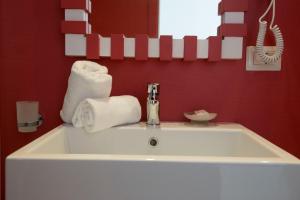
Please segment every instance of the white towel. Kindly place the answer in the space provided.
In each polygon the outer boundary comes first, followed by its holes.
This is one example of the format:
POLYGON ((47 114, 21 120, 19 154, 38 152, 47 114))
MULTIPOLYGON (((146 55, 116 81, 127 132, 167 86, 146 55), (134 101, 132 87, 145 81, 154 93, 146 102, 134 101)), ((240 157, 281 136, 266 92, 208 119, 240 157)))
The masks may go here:
POLYGON ((113 97, 98 99, 87 99, 80 103, 76 110, 72 120, 74 127, 82 127, 88 132, 94 132, 106 129, 115 126, 125 124, 134 123, 140 121, 141 117, 141 107, 138 99, 132 96, 117 96, 113 97))
POLYGON ((77 106, 78 106, 80 102, 87 98, 102 98, 109 97, 111 92, 112 84, 112 77, 106 73, 108 72, 106 67, 93 62, 87 61, 77 61, 73 64, 70 76, 68 82, 68 87, 66 92, 62 109, 60 112, 60 115, 63 121, 67 123, 71 123, 73 115, 77 106))

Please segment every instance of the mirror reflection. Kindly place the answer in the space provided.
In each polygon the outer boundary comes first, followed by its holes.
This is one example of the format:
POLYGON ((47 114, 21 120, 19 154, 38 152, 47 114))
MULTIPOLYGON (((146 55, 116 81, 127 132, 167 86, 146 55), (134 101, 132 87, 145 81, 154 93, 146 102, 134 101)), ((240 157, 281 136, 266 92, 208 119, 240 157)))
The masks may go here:
POLYGON ((90 17, 90 21, 92 25, 94 33, 98 33, 103 36, 108 37, 112 34, 123 34, 127 37, 133 37, 137 34, 146 34, 150 37, 159 37, 159 35, 173 35, 174 38, 182 38, 186 35, 196 35, 202 39, 212 36, 217 35, 217 28, 220 24, 220 16, 218 16, 218 4, 221 0, 140 0, 92 0, 92 13, 90 17))
POLYGON ((173 38, 179 39, 184 37, 186 35, 195 35, 199 37, 204 39, 210 36, 217 36, 217 28, 221 22, 220 16, 218 16, 218 4, 221 0, 159 0, 159 35, 173 35, 173 38))

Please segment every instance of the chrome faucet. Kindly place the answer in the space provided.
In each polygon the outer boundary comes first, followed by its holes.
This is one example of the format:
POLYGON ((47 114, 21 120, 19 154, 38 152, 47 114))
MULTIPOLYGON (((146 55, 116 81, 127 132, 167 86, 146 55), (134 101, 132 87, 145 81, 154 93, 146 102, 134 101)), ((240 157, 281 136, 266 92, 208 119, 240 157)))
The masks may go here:
POLYGON ((157 83, 152 83, 148 84, 148 89, 147 108, 147 125, 151 126, 155 126, 160 124, 159 115, 159 98, 158 100, 159 94, 159 84, 157 83))

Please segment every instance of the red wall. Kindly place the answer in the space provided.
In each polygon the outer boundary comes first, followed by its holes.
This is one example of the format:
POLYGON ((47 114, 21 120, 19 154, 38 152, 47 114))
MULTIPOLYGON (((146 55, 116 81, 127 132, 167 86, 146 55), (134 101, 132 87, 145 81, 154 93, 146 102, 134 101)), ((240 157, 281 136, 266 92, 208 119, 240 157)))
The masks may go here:
POLYGON ((94 0, 92 3, 92 15, 89 16, 89 20, 93 26, 93 32, 96 32, 105 37, 110 37, 111 34, 125 34, 126 37, 133 37, 138 34, 147 34, 151 37, 157 37, 158 27, 158 0, 128 0, 124 1, 116 0, 94 0), (122 23, 119 22, 122 21, 122 23))
MULTIPOLYGON (((189 62, 176 61, 168 62, 161 62, 154 59, 146 62, 139 62, 129 59, 122 62, 105 59, 98 61, 108 67, 113 77, 113 95, 129 94, 137 96, 143 105, 143 110, 145 114, 146 88, 147 82, 155 81, 161 83, 161 120, 180 121, 184 120, 182 112, 202 108, 219 114, 218 121, 225 121, 241 123, 300 158, 300 69, 298 59, 299 35, 300 35, 298 10, 299 4, 297 0, 277 0, 278 11, 277 20, 284 34, 286 43, 286 49, 283 61, 283 70, 279 72, 245 72, 245 61, 224 61, 216 63, 209 63, 205 61, 189 62)), ((60 124, 59 111, 61 107, 71 65, 77 58, 69 58, 64 56, 64 35, 60 33, 60 22, 63 18, 63 11, 60 7, 59 1, 45 0, 10 1, 0 1, 0 20, 1 24, 0 39, 0 78, 1 100, 0 109, 2 165, 2 187, 3 185, 3 165, 5 156, 49 130, 60 124), (15 102, 19 100, 40 100, 40 110, 46 120, 37 133, 29 134, 22 134, 17 132, 16 125, 15 102)), ((250 9, 247 18, 249 35, 247 39, 247 45, 254 45, 257 31, 257 19, 268 1, 264 0, 249 0, 250 9)), ((2 199, 4 193, 2 188, 2 199)))

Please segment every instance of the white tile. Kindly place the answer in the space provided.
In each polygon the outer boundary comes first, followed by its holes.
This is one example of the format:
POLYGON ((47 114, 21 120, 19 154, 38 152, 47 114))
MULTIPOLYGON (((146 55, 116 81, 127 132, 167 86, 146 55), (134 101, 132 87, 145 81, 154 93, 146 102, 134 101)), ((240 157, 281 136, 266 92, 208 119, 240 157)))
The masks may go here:
POLYGON ((222 59, 242 59, 243 51, 243 37, 225 37, 222 41, 222 59))
POLYGON ((208 57, 208 39, 203 40, 199 39, 198 41, 197 39, 197 58, 200 59, 207 59, 208 57))
POLYGON ((245 16, 244 12, 225 12, 222 16, 222 24, 244 24, 244 14, 245 16))
POLYGON ((65 55, 68 56, 85 56, 86 54, 86 39, 85 35, 81 34, 65 34, 65 55))
POLYGON ((99 39, 100 45, 100 56, 103 57, 110 57, 111 55, 111 38, 107 37, 108 38, 104 37, 101 37, 100 35, 100 41, 99 39))
POLYGON ((65 9, 65 21, 88 21, 88 14, 85 10, 77 9, 65 9))
POLYGON ((159 49, 160 45, 159 47, 159 39, 157 38, 149 38, 148 49, 148 57, 151 58, 159 58, 160 54, 159 49))
POLYGON ((184 56, 184 40, 182 39, 173 39, 172 53, 172 57, 175 58, 183 58, 184 56))
POLYGON ((135 57, 135 38, 124 38, 124 57, 135 57))

